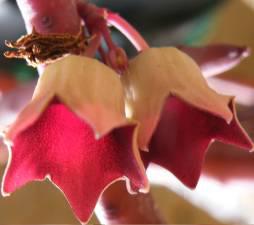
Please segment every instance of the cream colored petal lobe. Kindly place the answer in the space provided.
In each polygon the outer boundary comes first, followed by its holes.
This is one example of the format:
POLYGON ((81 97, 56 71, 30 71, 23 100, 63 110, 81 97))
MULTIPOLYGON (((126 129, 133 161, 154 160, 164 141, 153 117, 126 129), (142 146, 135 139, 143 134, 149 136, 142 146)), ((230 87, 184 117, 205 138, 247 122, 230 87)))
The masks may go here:
POLYGON ((54 65, 57 63, 54 63, 49 66, 45 67, 45 69, 44 71, 39 78, 36 86, 34 91, 32 99, 38 98, 38 99, 42 98, 47 95, 49 95, 49 93, 56 94, 57 85, 58 85, 61 80, 61 76, 57 76, 59 68, 56 66, 54 65), (49 71, 48 67, 50 67, 50 73, 49 75, 49 71))
POLYGON ((14 139, 16 135, 24 130, 35 122, 46 108, 50 101, 53 99, 54 95, 50 94, 40 98, 34 98, 21 112, 18 116, 15 121, 11 126, 6 129, 4 136, 7 141, 15 140, 14 139))
POLYGON ((233 115, 228 105, 231 99, 231 96, 225 96, 219 94, 209 87, 199 67, 189 56, 182 52, 174 48, 161 48, 162 54, 161 58, 162 66, 172 65, 168 67, 168 71, 170 74, 169 79, 170 89, 170 93, 177 96, 181 98, 192 105, 203 110, 214 114, 224 119, 229 123, 232 119, 233 115), (165 60, 163 63, 163 57, 165 60))
POLYGON ((125 88, 127 110, 130 117, 136 119, 141 122, 139 142, 141 148, 146 148, 158 121, 165 99, 170 95, 177 96, 187 103, 202 110, 209 112, 230 122, 232 118, 232 114, 228 106, 231 97, 220 95, 212 90, 207 84, 201 73, 200 69, 192 59, 184 53, 175 48, 169 48, 153 48, 146 50, 130 61, 128 72, 122 76, 122 82, 125 88))
MULTIPOLYGON (((35 122, 46 108, 51 100, 55 97, 55 84, 58 83, 57 77, 53 76, 47 76, 47 72, 45 71, 40 77, 37 82, 33 95, 32 100, 27 105, 21 112, 18 116, 13 124, 9 127, 7 129, 5 133, 5 136, 7 140, 13 140, 18 133, 22 131, 35 122)), ((53 65, 52 70, 54 70, 55 69, 53 65)))
MULTIPOLYGON (((109 68, 95 59, 79 56, 70 55, 59 60, 46 68, 39 85, 38 90, 44 89, 49 83, 55 91, 56 96, 82 118, 88 122, 94 130, 98 137, 105 134, 114 128, 126 124, 126 120, 124 110, 124 93, 119 75, 109 68)), ((34 93, 36 96, 41 94, 34 93)))

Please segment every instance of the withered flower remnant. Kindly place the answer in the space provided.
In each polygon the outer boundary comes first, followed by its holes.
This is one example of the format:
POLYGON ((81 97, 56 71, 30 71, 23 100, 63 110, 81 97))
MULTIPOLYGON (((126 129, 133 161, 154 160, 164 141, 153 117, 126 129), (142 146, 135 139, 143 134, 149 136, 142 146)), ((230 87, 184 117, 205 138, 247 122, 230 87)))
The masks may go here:
POLYGON ((68 54, 84 55, 86 49, 88 44, 89 39, 84 36, 83 28, 81 27, 78 35, 64 34, 40 34, 33 28, 32 34, 25 35, 20 38, 16 41, 6 41, 5 44, 10 48, 14 48, 18 50, 14 51, 7 51, 4 53, 5 57, 10 58, 17 58, 26 59, 27 63, 31 66, 36 67, 41 64, 48 64, 52 63, 58 59, 68 54))

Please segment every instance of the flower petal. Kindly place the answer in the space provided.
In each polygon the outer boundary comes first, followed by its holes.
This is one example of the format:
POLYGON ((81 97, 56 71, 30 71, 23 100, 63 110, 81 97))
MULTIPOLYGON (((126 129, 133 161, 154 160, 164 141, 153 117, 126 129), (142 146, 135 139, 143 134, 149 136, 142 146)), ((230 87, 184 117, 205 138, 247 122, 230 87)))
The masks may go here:
POLYGON ((250 55, 250 49, 246 47, 241 47, 232 45, 220 44, 216 44, 218 45, 213 45, 202 47, 179 46, 178 48, 187 54, 195 60, 195 61, 200 67, 204 76, 205 77, 209 77, 217 75, 227 71, 233 68, 239 64, 242 60, 250 55))
POLYGON ((73 111, 82 118, 89 123, 94 130, 97 137, 104 135, 113 129, 126 123, 124 108, 124 91, 118 74, 105 65, 94 59, 86 57, 70 55, 63 58, 52 64, 47 67, 42 75, 39 79, 33 97, 32 101, 21 114, 18 118, 13 126, 8 130, 7 135, 8 139, 13 139, 15 135, 38 118, 49 102, 51 100, 56 96, 69 107, 73 111))
POLYGON ((139 121, 141 124, 138 142, 141 148, 143 149, 147 148, 147 146, 159 119, 162 108, 166 99, 169 95, 173 95, 198 108, 218 116, 230 122, 232 118, 232 113, 228 106, 230 99, 230 97, 217 94, 216 92, 209 88, 198 67, 192 59, 180 51, 174 48, 153 48, 145 51, 132 60, 130 62, 129 70, 122 77, 122 81, 125 87, 129 117, 133 118, 139 121))
POLYGON ((100 195, 109 184, 119 179, 127 178, 134 186, 147 191, 148 184, 137 146, 135 146, 136 124, 131 124, 120 127, 98 140, 95 139, 94 133, 89 124, 85 122, 63 104, 56 100, 54 100, 34 123, 17 135, 13 141, 9 162, 3 181, 2 191, 5 195, 12 192, 31 181, 38 180, 44 180, 47 176, 58 187, 62 190, 79 219, 84 222, 88 220, 100 195))
POLYGON ((166 102, 162 112, 160 121, 154 134, 151 141, 149 153, 143 153, 144 159, 148 162, 153 162, 169 170, 180 180, 186 185, 191 188, 195 187, 199 179, 204 158, 207 149, 210 143, 215 139, 225 143, 235 145, 247 149, 253 149, 253 143, 241 126, 237 118, 233 99, 229 104, 231 110, 234 116, 232 121, 228 124, 222 119, 211 114, 195 108, 187 104, 178 98, 174 97, 169 97, 166 102))
POLYGON ((110 130, 121 123, 125 123, 124 110, 124 94, 119 75, 107 66, 95 59, 84 57, 71 55, 60 60, 53 65, 47 67, 38 86, 38 90, 47 86, 50 79, 54 79, 53 85, 55 85, 56 95, 66 104, 82 118, 92 125, 98 135, 104 135, 110 130))
POLYGON ((19 84, 14 88, 13 89, 3 93, 1 98, 0 101, 0 124, 4 126, 6 126, 14 122, 17 115, 25 106, 31 99, 36 83, 34 80, 25 83, 19 84))

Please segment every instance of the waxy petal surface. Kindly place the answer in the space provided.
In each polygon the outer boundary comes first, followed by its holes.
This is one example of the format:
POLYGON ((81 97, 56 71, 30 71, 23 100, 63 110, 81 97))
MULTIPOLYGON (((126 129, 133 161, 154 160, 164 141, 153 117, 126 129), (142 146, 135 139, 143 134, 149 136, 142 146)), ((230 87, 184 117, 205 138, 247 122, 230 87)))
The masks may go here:
POLYGON ((156 126, 159 120, 161 111, 166 100, 170 95, 179 97, 181 99, 192 106, 210 113, 224 119, 225 121, 230 122, 233 116, 231 111, 228 106, 230 99, 228 96, 219 95, 208 86, 199 68, 193 60, 184 53, 174 48, 153 48, 146 50, 130 61, 129 70, 122 77, 122 81, 125 88, 127 103, 127 116, 128 116, 137 120, 141 123, 138 142, 141 149, 146 149, 156 126))
POLYGON ((41 181, 48 177, 58 187, 62 190, 78 218, 83 222, 88 220, 100 195, 107 186, 118 179, 127 179, 134 185, 147 192, 148 184, 140 157, 135 138, 136 135, 135 124, 131 124, 121 127, 115 129, 110 133, 99 139, 95 139, 93 131, 89 124, 79 117, 59 101, 54 100, 34 123, 21 132, 12 140, 13 144, 11 148, 9 161, 3 181, 2 192, 6 195, 14 191, 29 182, 37 180, 41 181))
POLYGON ((32 100, 19 116, 17 120, 7 132, 7 138, 13 139, 17 133, 31 124, 38 118, 40 114, 54 97, 56 96, 73 111, 87 122, 94 130, 97 137, 104 135, 114 128, 126 123, 124 108, 124 91, 118 74, 106 66, 95 59, 79 56, 70 55, 63 58, 52 64, 47 67, 42 75, 39 79, 32 100))
POLYGON ((177 48, 179 49, 187 54, 194 59, 196 63, 200 66, 202 73, 206 78, 213 76, 218 75, 231 69, 238 65, 242 60, 250 55, 250 49, 246 47, 241 47, 232 45, 220 44, 215 45, 210 45, 202 47, 180 46, 177 48))
POLYGON ((229 106, 234 116, 232 120, 229 124, 223 119, 206 112, 193 107, 187 104, 178 98, 174 97, 169 97, 166 102, 162 112, 160 120, 151 141, 149 148, 150 149, 149 153, 143 153, 144 160, 147 162, 153 162, 165 168, 170 171, 180 180, 186 185, 191 188, 197 187, 196 186, 200 176, 202 166, 207 149, 213 140, 218 140, 225 143, 235 145, 247 149, 253 149, 253 143, 241 126, 236 116, 233 99, 230 101, 229 106))

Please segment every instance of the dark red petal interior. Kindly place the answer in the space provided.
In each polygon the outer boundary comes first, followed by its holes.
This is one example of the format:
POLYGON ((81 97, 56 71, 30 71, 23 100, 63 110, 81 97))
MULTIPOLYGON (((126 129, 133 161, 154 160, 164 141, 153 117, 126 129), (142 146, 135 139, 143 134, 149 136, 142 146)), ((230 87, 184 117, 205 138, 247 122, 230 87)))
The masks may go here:
POLYGON ((90 126, 78 117, 63 104, 55 100, 48 107, 38 120, 30 127, 21 133, 15 138, 12 150, 12 157, 3 184, 3 191, 9 194, 30 181, 39 180, 43 180, 48 174, 51 179, 64 193, 77 216, 82 221, 87 221, 92 212, 101 193, 105 187, 115 180, 124 176, 128 177, 135 187, 143 188, 146 181, 133 153, 132 147, 133 133, 135 126, 131 125, 116 129, 106 136, 98 140, 94 139, 94 133, 90 126))
MULTIPOLYGON (((199 179, 204 158, 207 149, 210 143, 214 138, 225 143, 232 144, 247 149, 251 149, 253 146, 251 141, 237 122, 236 116, 234 112, 234 117, 230 124, 227 124, 224 120, 213 115, 199 110, 174 97, 169 97, 166 102, 162 113, 161 118, 150 144, 150 153, 143 153, 144 161, 155 163, 169 170, 188 187, 193 188, 196 186, 199 179)), ((229 104, 233 112, 234 111, 233 102, 229 104)))

